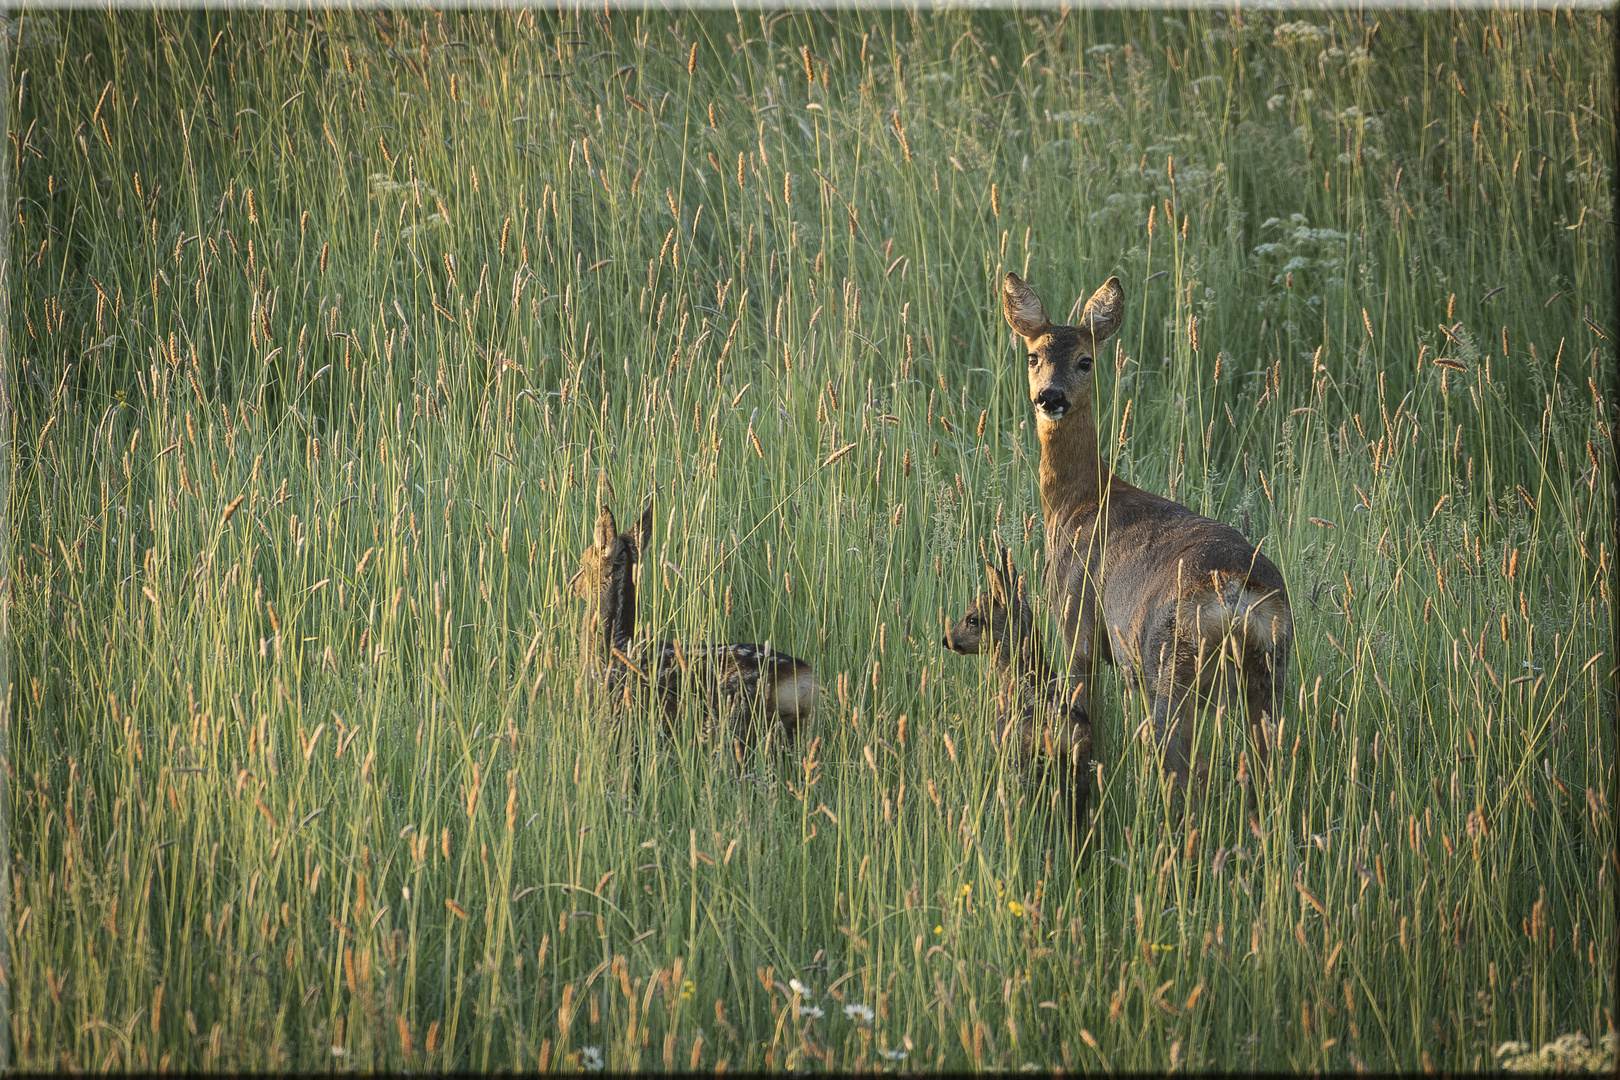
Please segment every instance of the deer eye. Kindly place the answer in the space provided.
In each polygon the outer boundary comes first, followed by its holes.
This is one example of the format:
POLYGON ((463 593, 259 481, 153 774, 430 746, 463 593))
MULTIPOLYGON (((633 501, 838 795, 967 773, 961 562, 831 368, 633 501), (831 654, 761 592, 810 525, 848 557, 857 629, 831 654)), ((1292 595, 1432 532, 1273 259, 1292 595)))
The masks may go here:
POLYGON ((1039 363, 1039 359, 1038 355, 1034 353, 1030 353, 1027 357, 1028 363, 1031 368, 1036 367, 1039 363))
POLYGON ((979 617, 975 614, 970 614, 965 617, 964 622, 970 627, 977 627, 979 624, 979 617))
POLYGON ((1093 358, 1083 356, 1078 358, 1077 365, 1079 369, 1082 373, 1088 373, 1092 370, 1093 358))

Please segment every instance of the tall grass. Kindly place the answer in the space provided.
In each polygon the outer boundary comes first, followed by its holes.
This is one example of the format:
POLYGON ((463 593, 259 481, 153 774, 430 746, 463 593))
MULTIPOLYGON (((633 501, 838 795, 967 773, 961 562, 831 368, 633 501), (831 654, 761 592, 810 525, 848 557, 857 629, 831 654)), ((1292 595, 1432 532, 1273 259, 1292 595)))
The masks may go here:
POLYGON ((1612 71, 1607 13, 1222 15, 1071 11, 1063 14, 30 14, 12 23, 13 370, 10 996, 13 1060, 28 1068, 1313 1068, 1481 1068, 1498 1043, 1613 1027, 1614 850, 1612 71), (1098 374, 1100 439, 1116 471, 1244 530, 1288 575, 1299 644, 1261 820, 1249 828, 1232 717, 1200 721, 1216 763, 1211 798, 1179 825, 1135 734, 1144 709, 1107 676, 1097 731, 1105 756, 1094 843, 1076 856, 1049 805, 992 747, 993 675, 938 648, 942 616, 981 587, 985 546, 1002 541, 1026 569, 1042 563, 1028 400, 996 299, 1006 269, 1026 275, 1056 312, 1118 272, 1134 314, 1098 374), (646 631, 679 640, 761 640, 814 661, 826 694, 799 742, 752 751, 594 714, 579 695, 578 605, 564 588, 602 500, 624 515, 652 496, 657 520, 640 590, 646 631))

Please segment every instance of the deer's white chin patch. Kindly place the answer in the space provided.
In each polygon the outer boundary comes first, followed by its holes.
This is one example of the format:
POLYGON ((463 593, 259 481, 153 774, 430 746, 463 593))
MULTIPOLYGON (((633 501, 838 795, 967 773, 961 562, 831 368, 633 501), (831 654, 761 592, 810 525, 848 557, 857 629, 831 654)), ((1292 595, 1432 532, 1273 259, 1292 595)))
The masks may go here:
POLYGON ((1066 414, 1068 410, 1068 406, 1064 405, 1049 407, 1036 405, 1037 416, 1054 422, 1062 419, 1066 414))

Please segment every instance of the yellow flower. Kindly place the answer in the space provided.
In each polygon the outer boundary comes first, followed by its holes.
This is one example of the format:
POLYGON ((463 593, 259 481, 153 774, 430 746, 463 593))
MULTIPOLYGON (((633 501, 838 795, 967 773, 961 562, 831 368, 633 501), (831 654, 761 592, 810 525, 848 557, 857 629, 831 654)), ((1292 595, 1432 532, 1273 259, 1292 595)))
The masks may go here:
POLYGON ((1021 917, 1024 912, 1023 904, 1016 900, 1007 901, 1007 909, 1016 917, 1021 917))
POLYGON ((943 935, 943 930, 942 925, 936 925, 932 932, 936 935, 943 935))
POLYGON ((682 1001, 691 999, 695 991, 695 983, 690 980, 685 980, 682 985, 679 996, 682 1001))
POLYGON ((969 896, 971 892, 971 885, 967 883, 964 883, 960 885, 957 895, 959 899, 969 896))

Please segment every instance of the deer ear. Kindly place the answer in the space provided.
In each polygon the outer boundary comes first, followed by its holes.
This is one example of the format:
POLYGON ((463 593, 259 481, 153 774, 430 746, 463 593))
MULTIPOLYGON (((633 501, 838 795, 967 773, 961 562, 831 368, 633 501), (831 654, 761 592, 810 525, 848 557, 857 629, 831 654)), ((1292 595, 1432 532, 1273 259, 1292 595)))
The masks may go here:
POLYGON ((1122 324, 1124 316, 1124 295, 1122 286, 1117 276, 1112 276, 1086 302, 1081 316, 1080 329, 1090 331, 1095 343, 1100 343, 1115 333, 1122 324))
POLYGON ((1001 553, 1009 599, 1016 599, 1021 605, 1027 603, 1027 588, 1025 576, 1019 572, 1014 562, 1011 549, 1003 547, 1001 553))
POLYGON ((604 503, 601 507, 595 528, 595 543, 597 548, 604 553, 610 551, 619 532, 614 516, 608 505, 604 503))
POLYGON ((1014 273, 1009 272, 1004 279, 1002 294, 1004 315, 1010 327, 1026 339, 1033 339, 1044 333, 1051 324, 1038 297, 1033 290, 1014 273))
POLYGON ((1005 606, 1006 600, 1006 594, 1003 575, 1000 569, 992 564, 987 564, 990 581, 990 594, 993 602, 1005 606))
POLYGON ((650 497, 643 513, 635 527, 635 537, 639 553, 644 553, 649 549, 654 519, 654 507, 650 497))

